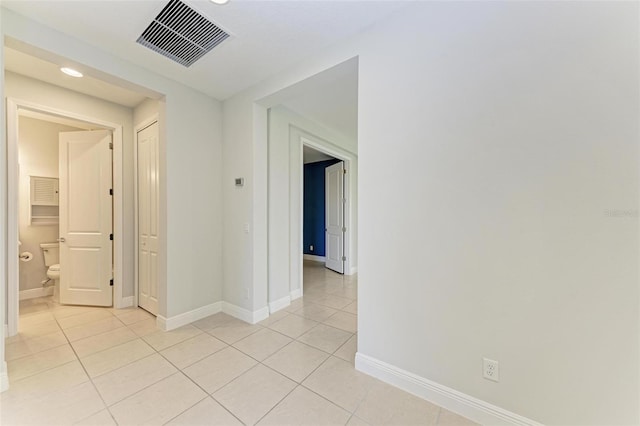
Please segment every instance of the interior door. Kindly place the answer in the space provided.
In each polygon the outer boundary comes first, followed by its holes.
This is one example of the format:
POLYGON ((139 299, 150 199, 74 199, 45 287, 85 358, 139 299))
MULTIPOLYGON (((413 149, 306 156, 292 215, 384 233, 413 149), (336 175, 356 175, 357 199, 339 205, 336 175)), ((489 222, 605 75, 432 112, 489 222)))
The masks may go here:
POLYGON ((326 204, 325 202, 326 213, 325 217, 326 225, 325 263, 326 267, 340 273, 344 273, 344 234, 346 230, 344 227, 344 207, 345 203, 344 192, 344 162, 340 162, 325 168, 325 192, 326 204))
POLYGON ((112 306, 112 213, 112 153, 110 146, 112 139, 110 130, 67 132, 59 134, 59 212, 60 216, 59 231, 61 272, 60 277, 60 303, 67 304, 106 306, 112 306))
POLYGON ((156 122, 138 132, 137 137, 137 166, 138 174, 137 178, 138 192, 138 305, 156 316, 158 309, 158 236, 159 182, 158 123, 156 122))

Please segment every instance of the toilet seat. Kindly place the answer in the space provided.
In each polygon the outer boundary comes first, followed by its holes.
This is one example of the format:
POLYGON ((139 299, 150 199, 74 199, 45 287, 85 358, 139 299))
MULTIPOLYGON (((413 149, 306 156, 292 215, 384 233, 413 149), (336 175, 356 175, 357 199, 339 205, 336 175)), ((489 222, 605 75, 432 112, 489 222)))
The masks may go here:
POLYGON ((49 271, 54 272, 59 272, 60 270, 60 264, 54 264, 49 267, 49 271))

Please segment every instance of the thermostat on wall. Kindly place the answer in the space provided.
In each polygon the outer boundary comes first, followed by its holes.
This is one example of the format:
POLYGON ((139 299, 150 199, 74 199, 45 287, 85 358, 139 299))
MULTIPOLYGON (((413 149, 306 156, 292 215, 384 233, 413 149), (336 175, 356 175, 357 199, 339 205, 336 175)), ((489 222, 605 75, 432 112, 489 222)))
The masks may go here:
POLYGON ((242 187, 244 184, 244 178, 235 178, 235 186, 240 187, 242 187))

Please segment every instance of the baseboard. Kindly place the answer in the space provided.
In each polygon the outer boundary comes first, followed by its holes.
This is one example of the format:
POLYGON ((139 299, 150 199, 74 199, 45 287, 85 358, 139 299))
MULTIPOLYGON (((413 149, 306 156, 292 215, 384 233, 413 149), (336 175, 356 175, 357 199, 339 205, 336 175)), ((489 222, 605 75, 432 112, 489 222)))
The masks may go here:
POLYGON ((357 266, 353 266, 352 268, 351 266, 350 273, 347 275, 352 275, 356 274, 358 270, 357 266))
POLYGON ((7 324, 4 324, 4 338, 5 338, 9 337, 9 333, 8 326, 7 324))
POLYGON ((379 379, 383 381, 436 404, 448 410, 459 414, 481 424, 502 425, 515 425, 542 426, 537 422, 488 403, 471 396, 432 381, 358 352, 355 359, 355 365, 356 369, 379 379))
POLYGON ((293 300, 295 300, 301 297, 302 297, 302 289, 297 289, 290 292, 290 299, 293 300))
POLYGON ((250 311, 227 302, 222 302, 222 312, 223 312, 234 317, 251 324, 255 324, 269 317, 269 307, 267 306, 256 311, 250 311))
POLYGON ((1 366, 0 371, 0 392, 3 392, 9 389, 9 380, 8 373, 7 364, 4 360, 0 366, 1 366))
POLYGON ((326 260, 326 257, 324 256, 320 256, 307 254, 303 254, 303 259, 305 260, 309 260, 319 262, 323 262, 323 264, 326 260))
POLYGON ((290 296, 286 296, 282 298, 273 302, 269 302, 269 312, 272 313, 276 312, 290 305, 291 301, 291 297, 290 296))
POLYGON ((223 302, 216 302, 169 318, 159 315, 158 314, 156 321, 158 328, 164 331, 169 331, 191 323, 198 320, 222 311, 222 306, 223 302))
POLYGON ((135 296, 129 296, 127 297, 123 297, 120 302, 120 303, 115 306, 114 307, 118 309, 121 309, 130 307, 135 306, 135 296))
POLYGON ((49 296, 53 295, 54 287, 50 286, 48 287, 43 287, 19 291, 19 300, 24 300, 36 298, 49 296))

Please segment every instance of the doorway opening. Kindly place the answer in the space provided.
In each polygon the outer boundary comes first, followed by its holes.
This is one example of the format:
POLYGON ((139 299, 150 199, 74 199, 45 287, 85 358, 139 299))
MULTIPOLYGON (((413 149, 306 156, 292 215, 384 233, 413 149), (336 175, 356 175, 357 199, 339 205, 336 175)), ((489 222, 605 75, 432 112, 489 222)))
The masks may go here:
POLYGON ((303 260, 318 262, 337 273, 344 274, 344 263, 346 259, 344 255, 344 234, 346 230, 344 223, 344 162, 339 159, 305 145, 303 149, 303 240, 303 260))
POLYGON ((68 290, 64 303, 122 306, 122 238, 113 239, 113 235, 122 235, 122 218, 120 214, 122 202, 122 125, 90 117, 82 116, 38 104, 9 99, 7 103, 8 155, 8 253, 7 330, 9 337, 18 333, 20 299, 53 293, 57 286, 68 290), (87 194, 93 194, 92 182, 99 186, 98 194, 87 202, 82 201, 87 194), (83 279, 86 286, 71 284, 71 277, 83 279), (90 179, 80 179, 79 174, 94 169, 90 179), (94 141, 78 139, 79 135, 100 136, 94 141), (56 259, 68 271, 54 271, 56 259), (22 138, 25 133, 33 135, 33 130, 38 136, 29 141, 22 138), (60 175, 59 164, 65 164, 65 172, 60 175), (87 214, 82 208, 95 210, 96 214, 87 214), (69 198, 69 187, 74 193, 73 202, 69 198), (34 258, 38 259, 32 268, 27 268, 34 258), (99 173, 95 171, 92 161, 99 165, 99 173), (64 227, 73 222, 71 233, 64 227), (41 155, 39 145, 49 155, 41 155), (73 158, 73 164, 60 160, 73 158), (85 241, 85 236, 100 243, 85 241), (65 188, 60 188, 60 177, 65 188), (61 213, 64 218, 60 227, 61 213), (81 265, 80 269, 70 265, 81 265))

